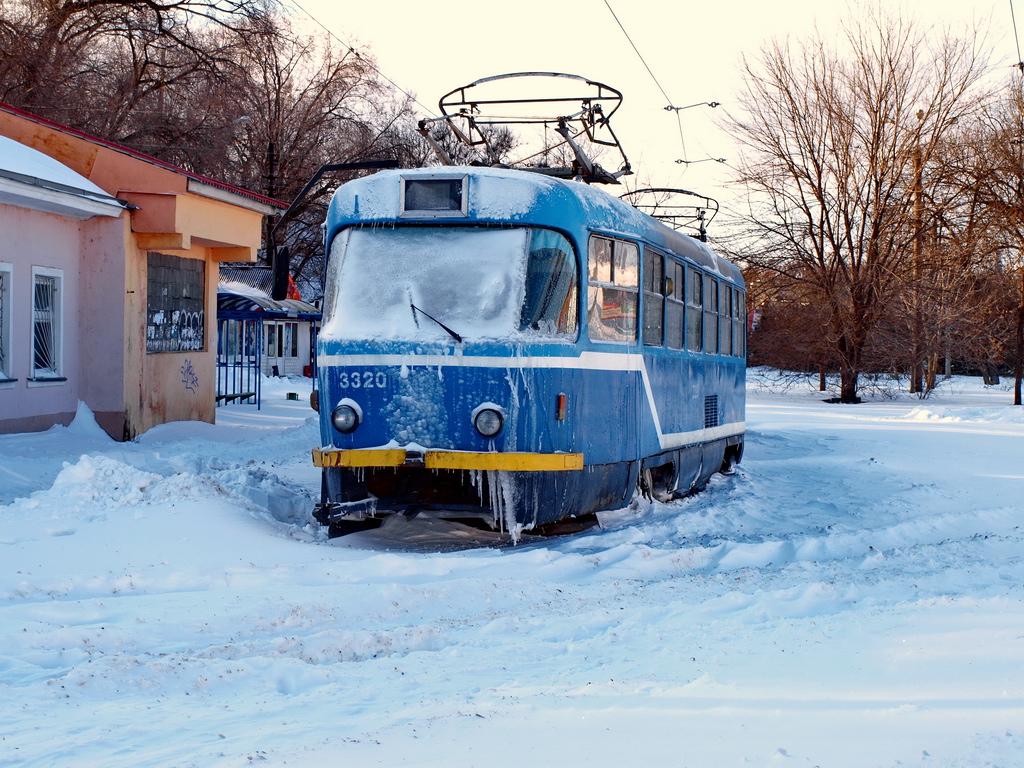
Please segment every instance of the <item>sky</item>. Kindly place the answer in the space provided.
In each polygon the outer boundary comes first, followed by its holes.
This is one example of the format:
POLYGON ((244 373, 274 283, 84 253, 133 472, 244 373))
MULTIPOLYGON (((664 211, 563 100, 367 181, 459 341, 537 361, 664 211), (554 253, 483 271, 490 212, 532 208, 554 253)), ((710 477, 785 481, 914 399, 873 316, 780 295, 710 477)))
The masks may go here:
MULTIPOLYGON (((674 0, 519 0, 513 3, 442 4, 397 0, 393 2, 339 2, 335 0, 282 0, 287 4, 298 5, 346 44, 372 52, 382 72, 403 89, 416 95, 423 116, 436 111, 438 98, 454 89, 485 77, 513 72, 552 71, 579 75, 623 91, 624 101, 612 122, 636 175, 628 186, 680 186, 719 200, 729 196, 725 188, 733 171, 713 159, 735 160, 739 151, 721 125, 730 110, 739 110, 742 56, 754 56, 770 37, 806 38, 816 28, 831 36, 851 13, 846 0, 790 0, 773 4, 759 0, 719 0, 697 3, 674 0), (669 105, 680 107, 719 101, 720 107, 697 106, 678 112, 664 110, 669 105)), ((990 23, 990 60, 1003 72, 1019 60, 1014 38, 1010 0, 902 0, 907 13, 931 28, 950 24, 955 31, 973 27, 975 21, 990 23)), ((1013 10, 1021 27, 1024 3, 1016 0, 1013 10)))

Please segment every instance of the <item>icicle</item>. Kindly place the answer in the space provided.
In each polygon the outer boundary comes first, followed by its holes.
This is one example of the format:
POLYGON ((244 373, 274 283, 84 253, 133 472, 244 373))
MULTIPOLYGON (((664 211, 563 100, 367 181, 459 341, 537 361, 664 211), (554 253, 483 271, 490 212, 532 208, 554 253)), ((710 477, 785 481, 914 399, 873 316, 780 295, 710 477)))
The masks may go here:
POLYGON ((502 499, 502 505, 501 509, 505 525, 512 538, 513 543, 517 545, 520 540, 523 528, 522 524, 518 522, 516 513, 521 505, 521 500, 518 485, 509 471, 496 471, 502 499))
POLYGON ((521 494, 517 483, 512 473, 504 470, 469 470, 469 477, 471 484, 477 490, 480 503, 484 504, 484 490, 485 484, 487 489, 487 504, 492 512, 494 524, 501 533, 509 532, 514 544, 518 544, 525 526, 517 521, 517 511, 522 504, 521 494))
POLYGON ((479 502, 483 504, 484 500, 483 495, 483 489, 484 485, 483 480, 483 473, 479 470, 470 470, 470 478, 472 485, 477 489, 479 502))
POLYGON ((512 473, 502 470, 487 470, 487 475, 491 508, 500 531, 510 533, 514 545, 519 542, 523 528, 522 524, 518 522, 516 512, 520 505, 520 496, 517 485, 512 473))

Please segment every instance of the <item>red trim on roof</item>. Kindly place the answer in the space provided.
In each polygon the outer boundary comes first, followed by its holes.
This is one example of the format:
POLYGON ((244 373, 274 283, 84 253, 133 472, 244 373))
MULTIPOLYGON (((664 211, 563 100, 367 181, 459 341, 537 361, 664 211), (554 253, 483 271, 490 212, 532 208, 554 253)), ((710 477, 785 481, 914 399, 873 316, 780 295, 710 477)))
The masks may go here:
POLYGON ((29 120, 45 126, 121 153, 208 185, 243 196, 266 205, 284 210, 289 207, 287 203, 248 190, 240 187, 186 170, 128 147, 90 134, 81 130, 55 122, 0 101, 0 110, 29 120))

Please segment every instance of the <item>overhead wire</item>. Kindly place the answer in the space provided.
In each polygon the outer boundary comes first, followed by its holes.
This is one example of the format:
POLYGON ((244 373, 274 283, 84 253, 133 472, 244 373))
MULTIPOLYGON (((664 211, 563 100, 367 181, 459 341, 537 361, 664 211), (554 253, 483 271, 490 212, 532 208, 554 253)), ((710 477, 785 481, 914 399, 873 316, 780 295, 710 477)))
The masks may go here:
POLYGON ((1016 20, 1013 5, 1013 0, 1009 0, 1012 25, 1018 58, 1017 66, 1024 74, 1024 58, 1021 53, 1021 49, 1016 20))
MULTIPOLYGON (((620 29, 633 49, 658 89, 668 103, 664 109, 675 113, 682 152, 682 159, 678 159, 674 162, 683 166, 683 173, 687 170, 691 164, 707 161, 712 161, 733 168, 725 158, 713 157, 709 156, 700 160, 688 160, 680 112, 691 107, 706 106, 713 108, 721 106, 719 102, 701 102, 681 107, 675 106, 673 101, 659 81, 650 66, 610 4, 610 0, 603 1, 620 29)), ((721 210, 729 207, 719 204, 721 210)))
MULTIPOLYGON (((668 103, 664 109, 675 113, 682 152, 682 159, 677 159, 676 163, 682 165, 684 174, 691 164, 710 160, 728 167, 732 168, 725 158, 708 157, 701 160, 690 161, 687 156, 686 146, 680 113, 682 110, 703 105, 713 108, 721 106, 719 102, 700 102, 682 107, 677 107, 657 78, 638 47, 634 42, 608 0, 603 1, 617 24, 650 76, 656 86, 668 103)), ((727 208, 727 206, 720 206, 720 208, 727 208)))
POLYGON ((676 118, 683 158, 687 158, 686 146, 679 109, 673 107, 673 101, 656 77, 653 71, 626 29, 608 0, 603 1, 617 24, 650 76, 652 80, 667 102, 666 110, 673 110, 676 118))
POLYGON ((657 87, 670 105, 672 104, 672 100, 661 85, 654 73, 635 44, 608 0, 604 0, 606 6, 614 19, 651 77, 657 87))
MULTIPOLYGON (((687 168, 693 162, 702 162, 700 161, 689 161, 680 112, 691 107, 706 106, 713 108, 720 106, 719 102, 701 102, 681 107, 674 105, 673 101, 659 81, 645 58, 611 5, 610 0, 603 1, 618 26, 638 57, 654 83, 668 103, 663 109, 674 112, 676 119, 682 153, 682 159, 675 161, 687 168)), ((709 158, 720 162, 724 162, 717 158, 709 158)))

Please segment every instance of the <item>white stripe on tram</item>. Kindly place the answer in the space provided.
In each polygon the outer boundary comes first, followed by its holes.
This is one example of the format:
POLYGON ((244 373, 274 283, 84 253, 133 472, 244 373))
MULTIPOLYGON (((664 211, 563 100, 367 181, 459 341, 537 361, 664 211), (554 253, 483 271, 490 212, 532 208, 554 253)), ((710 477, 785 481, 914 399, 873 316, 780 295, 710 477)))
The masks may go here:
POLYGON ((517 369, 547 369, 560 368, 581 370, 640 373, 646 397, 661 449, 667 450, 698 442, 706 442, 744 433, 745 421, 732 422, 715 427, 664 434, 643 355, 632 353, 609 353, 585 351, 578 356, 496 356, 411 354, 327 355, 318 361, 319 367, 438 367, 517 369))

